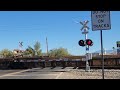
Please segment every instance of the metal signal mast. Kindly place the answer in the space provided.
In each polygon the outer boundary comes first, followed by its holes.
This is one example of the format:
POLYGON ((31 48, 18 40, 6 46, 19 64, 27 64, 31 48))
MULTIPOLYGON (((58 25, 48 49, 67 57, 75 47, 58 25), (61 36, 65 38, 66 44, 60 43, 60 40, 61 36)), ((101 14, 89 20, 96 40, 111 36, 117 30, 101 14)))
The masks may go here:
POLYGON ((81 22, 79 23, 83 25, 83 28, 82 26, 81 31, 84 30, 82 33, 83 34, 85 34, 85 42, 86 50, 85 48, 86 54, 86 71, 89 71, 90 69, 89 63, 88 60, 89 47, 86 43, 87 37, 88 32, 89 28, 87 25, 89 21, 87 20, 88 21, 81 22))

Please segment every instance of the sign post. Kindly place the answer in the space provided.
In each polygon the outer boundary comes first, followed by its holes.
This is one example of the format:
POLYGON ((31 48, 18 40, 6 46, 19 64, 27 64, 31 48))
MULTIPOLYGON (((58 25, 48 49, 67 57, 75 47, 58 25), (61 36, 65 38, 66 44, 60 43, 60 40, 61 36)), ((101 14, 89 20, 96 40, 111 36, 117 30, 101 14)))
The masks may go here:
MULTIPOLYGON (((88 28, 87 23, 90 21, 83 21, 85 22, 81 22, 79 23, 83 25, 84 26, 80 29, 85 31, 82 32, 82 34, 85 34, 85 42, 87 40, 87 36, 89 27, 88 28)), ((89 53, 89 45, 88 47, 85 43, 86 49, 85 48, 86 52, 86 71, 90 71, 90 68, 89 63, 87 57, 87 53, 89 53)))
POLYGON ((101 49, 102 63, 102 77, 104 80, 104 60, 103 49, 103 45, 102 34, 102 30, 107 30, 111 29, 110 16, 110 11, 93 11, 91 12, 91 16, 92 20, 91 18, 92 22, 92 29, 93 31, 100 30, 101 42, 101 49))

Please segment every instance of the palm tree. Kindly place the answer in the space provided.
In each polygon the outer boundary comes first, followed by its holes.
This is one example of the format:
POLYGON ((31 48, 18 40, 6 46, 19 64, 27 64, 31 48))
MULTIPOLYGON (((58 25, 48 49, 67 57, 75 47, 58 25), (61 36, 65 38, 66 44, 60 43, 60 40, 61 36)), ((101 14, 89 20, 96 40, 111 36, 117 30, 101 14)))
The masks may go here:
POLYGON ((26 55, 35 56, 35 50, 30 46, 28 46, 28 47, 24 53, 24 55, 26 55))

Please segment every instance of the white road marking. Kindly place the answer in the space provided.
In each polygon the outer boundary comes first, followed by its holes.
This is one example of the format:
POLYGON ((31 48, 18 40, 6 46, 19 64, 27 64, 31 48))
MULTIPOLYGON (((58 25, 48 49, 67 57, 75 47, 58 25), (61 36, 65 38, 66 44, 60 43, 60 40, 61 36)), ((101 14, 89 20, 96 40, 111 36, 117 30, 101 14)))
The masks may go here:
POLYGON ((31 70, 29 69, 25 70, 24 70, 17 72, 10 73, 0 76, 1 77, 9 76, 15 74, 21 73, 27 71, 31 70))
POLYGON ((43 76, 48 75, 46 76, 50 75, 52 76, 55 75, 55 76, 59 74, 39 74, 37 75, 4 75, 7 76, 43 76))
POLYGON ((58 79, 63 73, 62 71, 60 74, 59 73, 55 79, 58 79))

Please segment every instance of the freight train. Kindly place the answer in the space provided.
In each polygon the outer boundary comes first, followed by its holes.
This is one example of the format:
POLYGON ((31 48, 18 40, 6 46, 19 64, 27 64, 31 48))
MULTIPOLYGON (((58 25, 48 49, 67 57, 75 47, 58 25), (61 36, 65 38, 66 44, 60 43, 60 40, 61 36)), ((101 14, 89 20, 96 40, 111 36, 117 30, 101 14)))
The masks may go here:
MULTIPOLYGON (((73 57, 67 57, 61 58, 57 59, 59 58, 45 57, 29 57, 25 58, 25 57, 20 58, 22 57, 18 58, 19 57, 15 58, 4 58, 0 59, 0 69, 21 69, 34 68, 39 67, 43 68, 47 67, 51 67, 51 69, 57 67, 63 67, 61 68, 69 67, 73 67, 74 69, 77 68, 79 69, 87 67, 86 66, 86 61, 82 58, 84 58, 84 56, 80 57, 71 56, 73 57)), ((111 69, 120 69, 120 57, 118 56, 104 56, 104 68, 111 69)), ((93 57, 92 59, 88 60, 90 68, 92 68, 101 69, 102 67, 102 61, 101 56, 97 56, 99 57, 93 57)))

